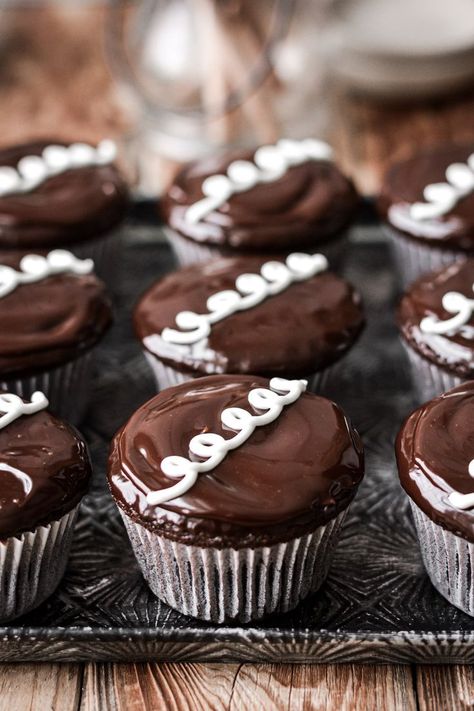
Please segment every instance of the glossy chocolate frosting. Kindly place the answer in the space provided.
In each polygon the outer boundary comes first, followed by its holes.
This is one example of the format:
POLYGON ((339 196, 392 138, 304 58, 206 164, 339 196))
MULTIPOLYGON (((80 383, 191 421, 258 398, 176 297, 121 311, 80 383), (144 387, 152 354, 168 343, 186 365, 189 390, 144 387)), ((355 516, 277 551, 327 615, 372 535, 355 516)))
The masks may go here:
POLYGON ((474 150, 474 144, 461 146, 445 145, 430 151, 426 150, 406 160, 394 164, 385 177, 379 200, 379 210, 384 219, 392 226, 409 237, 436 245, 469 252, 474 251, 474 191, 457 202, 453 209, 446 214, 432 219, 416 220, 410 216, 410 206, 416 202, 424 202, 423 191, 428 184, 446 182, 446 168, 453 163, 465 163, 474 150))
POLYGON ((452 492, 466 494, 474 492, 474 479, 468 474, 469 463, 474 457, 474 382, 469 381, 422 406, 408 417, 397 438, 396 451, 401 484, 414 502, 436 523, 474 543, 474 509, 463 510, 453 507, 447 499, 452 492))
POLYGON ((231 196, 222 207, 213 211, 195 225, 185 222, 184 215, 187 208, 204 197, 201 187, 204 180, 211 175, 225 173, 230 163, 236 160, 253 160, 254 151, 234 151, 221 156, 211 158, 189 164, 179 174, 160 203, 163 219, 179 233, 196 241, 239 250, 290 250, 317 247, 322 242, 338 234, 351 222, 358 204, 358 198, 352 182, 344 176, 334 163, 327 161, 309 161, 289 168, 279 180, 259 184, 251 189, 231 196))
MULTIPOLYGON (((45 247, 65 246, 100 236, 117 226, 124 218, 128 205, 128 192, 126 184, 114 164, 106 165, 75 168, 51 177, 30 192, 0 196, 0 248, 35 249, 45 247)), ((40 155, 45 147, 52 144, 67 145, 53 140, 22 144, 0 151, 0 166, 16 167, 20 159, 28 155, 40 155)))
MULTIPOLYGON (((37 373, 63 364, 74 359, 95 345, 112 322, 111 304, 104 284, 93 274, 81 276, 67 273, 55 275, 34 283, 20 285, 16 289, 0 299, 0 381, 37 373)), ((13 252, 7 256, 2 255, 0 263, 18 269, 21 255, 13 252)))
POLYGON ((435 273, 424 276, 417 281, 402 298, 397 313, 397 322, 403 337, 410 346, 421 355, 437 365, 464 378, 474 378, 474 317, 461 329, 445 335, 424 332, 419 326, 424 317, 434 317, 443 321, 452 318, 453 314, 446 311, 442 304, 443 296, 448 292, 457 291, 470 300, 474 297, 473 289, 474 281, 474 259, 470 258, 461 262, 455 263, 435 273))
POLYGON ((86 493, 91 473, 91 466, 86 445, 74 428, 44 410, 32 415, 21 416, 0 430, 0 539, 8 538, 60 519, 63 515, 72 510, 86 493))
POLYGON ((333 362, 350 347, 363 327, 364 319, 359 296, 348 282, 329 272, 323 272, 306 281, 296 282, 278 295, 272 296, 253 308, 238 312, 213 325, 209 338, 189 346, 176 346, 161 339, 160 335, 164 327, 176 327, 175 318, 180 311, 190 310, 200 314, 207 313, 206 302, 211 295, 222 290, 235 288, 235 279, 243 273, 259 273, 261 266, 266 260, 262 257, 239 257, 219 259, 185 268, 166 276, 147 291, 135 308, 134 325, 139 340, 156 333, 152 351, 163 361, 179 370, 199 374, 224 373, 252 373, 269 377, 273 375, 306 376, 333 362))
POLYGON ((253 412, 247 398, 250 390, 257 387, 268 387, 268 380, 250 376, 212 376, 191 381, 164 391, 138 409, 114 438, 109 463, 109 483, 115 502, 133 519, 148 528, 172 539, 198 545, 233 546, 262 545, 292 538, 326 523, 348 506, 363 475, 363 454, 361 441, 339 407, 325 398, 304 392, 296 402, 287 406, 273 423, 257 428, 246 442, 228 454, 216 468, 200 475, 195 485, 184 495, 159 506, 148 506, 146 496, 149 491, 168 487, 176 482, 162 474, 161 463, 164 457, 171 455, 189 456, 189 442, 197 433, 212 432, 229 438, 229 431, 223 428, 220 417, 223 409, 236 406, 253 412))

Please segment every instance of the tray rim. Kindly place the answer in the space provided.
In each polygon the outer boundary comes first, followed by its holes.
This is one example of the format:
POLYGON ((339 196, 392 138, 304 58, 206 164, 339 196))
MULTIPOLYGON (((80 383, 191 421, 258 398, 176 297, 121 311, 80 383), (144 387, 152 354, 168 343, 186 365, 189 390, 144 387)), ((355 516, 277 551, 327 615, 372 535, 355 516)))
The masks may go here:
POLYGON ((237 638, 228 636, 228 628, 197 635, 188 629, 171 630, 142 628, 129 635, 130 628, 116 628, 112 631, 102 628, 57 628, 53 631, 36 634, 37 628, 11 628, 4 634, 5 628, 0 628, 0 662, 143 662, 149 661, 172 662, 251 663, 347 663, 370 664, 376 663, 407 664, 474 664, 474 632, 451 633, 415 632, 376 633, 370 632, 364 634, 320 631, 314 634, 299 631, 298 636, 290 633, 282 633, 275 639, 255 628, 242 630, 237 638), (30 643, 27 650, 24 645, 25 641, 30 643))
MULTIPOLYGON (((193 619, 189 618, 190 624, 185 627, 165 628, 160 623, 157 627, 95 626, 58 626, 53 627, 23 626, 4 624, 0 625, 0 661, 132 661, 136 660, 237 662, 276 661, 323 663, 465 663, 474 664, 474 630, 436 630, 397 629, 378 631, 357 628, 351 631, 303 628, 282 630, 276 627, 261 628, 256 626, 221 626, 208 629, 196 625, 193 619), (101 642, 119 647, 117 653, 100 646, 101 642), (195 645, 201 645, 202 651, 195 651, 195 645)), ((136 226, 160 227, 156 217, 154 201, 146 199, 133 202, 130 229, 136 226)), ((361 212, 354 223, 354 227, 373 227, 379 224, 374 214, 374 200, 367 197, 363 202, 361 212)), ((356 242, 384 243, 383 236, 368 239, 365 235, 356 242)))
POLYGON ((379 632, 362 630, 347 632, 339 630, 328 630, 323 628, 313 631, 308 628, 294 631, 273 628, 261 629, 254 626, 238 627, 220 626, 211 630, 191 626, 184 628, 171 629, 158 626, 154 628, 142 627, 116 627, 112 628, 90 626, 50 627, 46 628, 36 627, 11 627, 3 625, 0 629, 0 641, 12 638, 19 639, 26 636, 30 638, 43 639, 63 638, 69 635, 72 638, 95 640, 99 637, 105 640, 132 638, 142 639, 147 638, 158 641, 187 641, 187 638, 200 639, 209 638, 213 640, 220 638, 224 641, 242 640, 244 637, 287 642, 297 638, 305 642, 313 642, 321 640, 342 641, 379 641, 400 637, 414 642, 428 638, 474 643, 474 631, 460 629, 455 631, 441 630, 435 632, 428 630, 399 630, 379 632))

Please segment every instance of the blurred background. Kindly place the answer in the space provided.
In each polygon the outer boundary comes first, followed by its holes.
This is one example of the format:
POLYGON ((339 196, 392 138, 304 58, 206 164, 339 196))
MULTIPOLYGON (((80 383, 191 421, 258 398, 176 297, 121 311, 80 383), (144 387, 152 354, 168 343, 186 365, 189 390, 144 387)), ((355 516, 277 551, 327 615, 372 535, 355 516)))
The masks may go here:
POLYGON ((92 141, 111 136, 119 142, 123 164, 140 194, 154 194, 165 186, 180 163, 225 146, 271 142, 280 136, 327 138, 334 146, 343 167, 353 175, 362 193, 375 194, 386 165, 422 146, 444 141, 474 141, 474 0, 203 0, 178 0, 40 1, 0 0, 0 141, 3 146, 31 138, 43 137, 92 141))

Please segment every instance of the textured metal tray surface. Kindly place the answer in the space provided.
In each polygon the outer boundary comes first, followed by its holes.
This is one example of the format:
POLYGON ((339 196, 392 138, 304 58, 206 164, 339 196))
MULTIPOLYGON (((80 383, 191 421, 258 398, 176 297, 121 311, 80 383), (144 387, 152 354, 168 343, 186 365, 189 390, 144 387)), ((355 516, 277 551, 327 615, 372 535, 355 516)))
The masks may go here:
POLYGON ((170 251, 160 238, 159 227, 136 222, 130 226, 116 295, 116 324, 99 349, 93 398, 82 429, 90 445, 96 469, 91 492, 84 501, 66 574, 55 594, 38 609, 0 630, 0 660, 170 660, 301 661, 474 662, 474 620, 447 603, 432 587, 424 571, 406 499, 397 482, 393 455, 393 439, 402 420, 414 407, 407 362, 399 343, 392 316, 396 297, 395 279, 388 251, 377 226, 358 226, 346 272, 363 293, 368 319, 366 331, 347 359, 339 365, 337 381, 328 395, 342 404, 365 440, 368 473, 351 510, 327 580, 322 589, 290 613, 247 626, 220 627, 184 617, 163 604, 150 593, 139 572, 118 513, 106 489, 104 473, 110 438, 135 408, 155 393, 153 379, 131 331, 131 309, 140 293, 159 276, 175 266, 170 251))

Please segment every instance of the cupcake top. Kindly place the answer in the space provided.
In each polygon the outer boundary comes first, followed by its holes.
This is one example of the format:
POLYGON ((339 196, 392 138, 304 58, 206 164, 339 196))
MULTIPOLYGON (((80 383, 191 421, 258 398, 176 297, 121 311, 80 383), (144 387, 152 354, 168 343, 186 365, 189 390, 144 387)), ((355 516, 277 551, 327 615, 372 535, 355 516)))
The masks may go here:
POLYGON ((14 146, 0 152, 0 248, 30 249, 51 247, 85 241, 97 237, 113 228, 123 220, 128 204, 128 191, 124 181, 114 164, 115 146, 111 141, 103 141, 95 148, 84 143, 62 144, 52 141, 40 141, 14 146))
POLYGON ((403 337, 411 347, 421 355, 437 365, 464 378, 474 378, 474 259, 470 258, 453 264, 435 273, 424 276, 414 283, 402 299, 397 311, 397 321, 403 337))
POLYGON ((339 407, 328 400, 305 391, 306 381, 277 379, 268 380, 251 376, 212 376, 191 381, 164 391, 138 409, 114 438, 109 463, 109 484, 116 503, 136 522, 169 538, 198 545, 227 546, 264 545, 302 535, 329 521, 349 504, 363 475, 363 454, 360 439, 339 407))
POLYGON ((48 401, 42 393, 37 392, 32 395, 31 401, 24 401, 16 395, 0 392, 0 540, 17 535, 57 520, 73 509, 86 492, 91 474, 91 466, 86 445, 74 428, 54 417, 46 411, 48 401))
POLYGON ((33 374, 58 366, 78 357, 81 353, 91 348, 98 341, 110 324, 112 317, 111 306, 104 284, 93 275, 93 260, 79 260, 69 252, 62 250, 54 250, 44 255, 28 255, 23 257, 15 252, 0 254, 0 375, 7 379, 33 374))
POLYGON ((385 177, 379 202, 380 211, 389 224, 410 237, 444 247, 466 251, 474 251, 474 144, 460 146, 449 145, 420 153, 407 160, 394 164, 385 177))
POLYGON ((474 382, 469 381, 425 404, 410 415, 404 424, 397 439, 396 450, 401 484, 418 507, 437 524, 474 543, 474 426, 474 382))
POLYGON ((266 260, 262 257, 223 258, 185 268, 166 276, 147 291, 135 308, 134 325, 138 337, 149 352, 179 370, 196 374, 250 373, 268 376, 277 375, 307 376, 333 362, 349 348, 361 330, 364 320, 359 296, 350 284, 327 270, 327 261, 324 256, 293 253, 285 260, 266 260))
POLYGON ((352 182, 342 174, 332 160, 332 149, 322 141, 307 139, 302 141, 282 140, 271 146, 263 146, 253 151, 235 151, 189 164, 179 174, 161 202, 163 218, 177 232, 196 241, 238 250, 287 250, 306 247, 314 247, 342 231, 352 219, 358 203, 358 198, 352 182))

